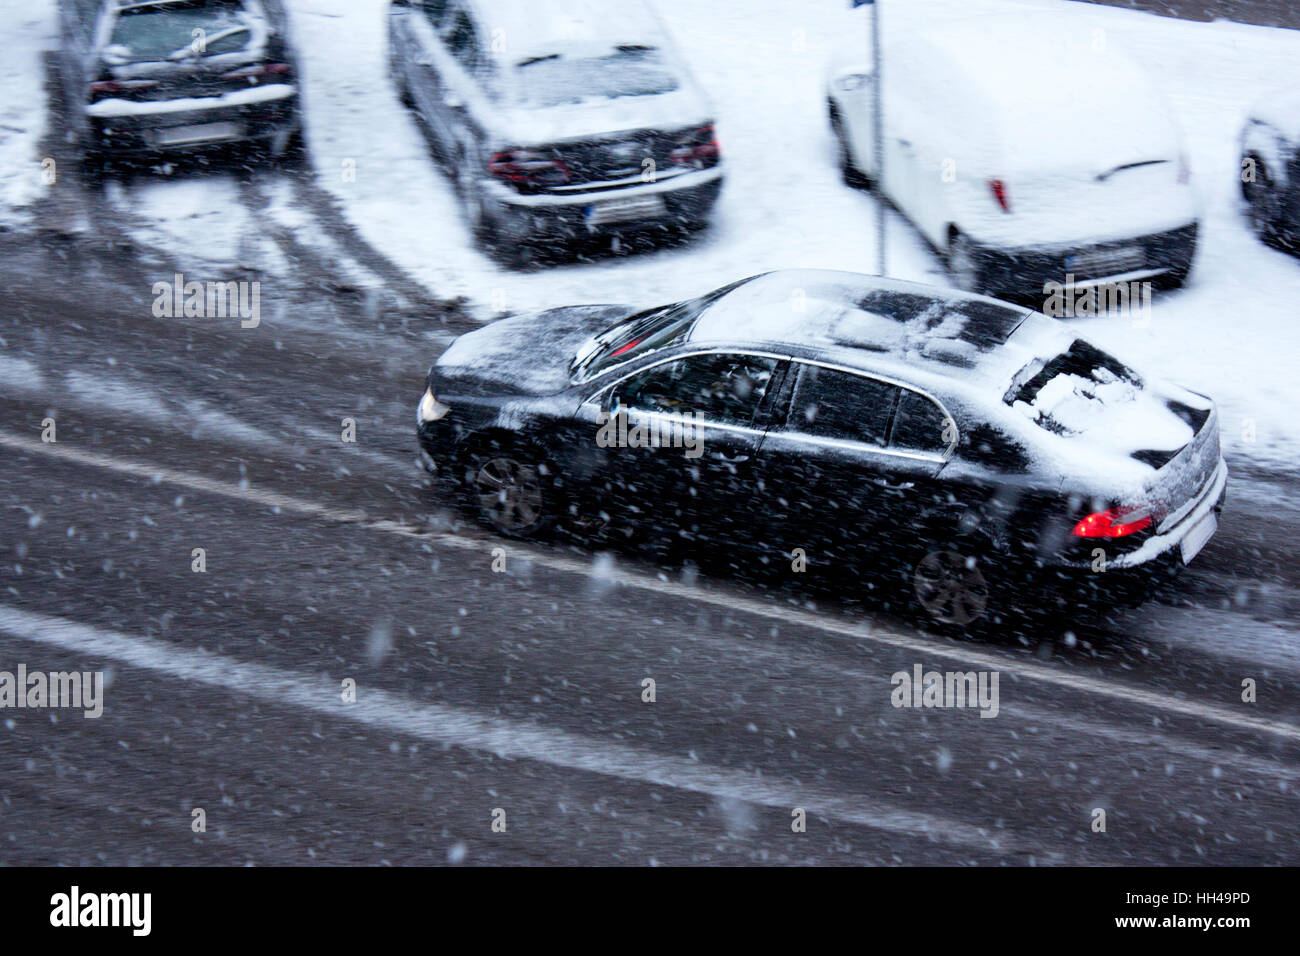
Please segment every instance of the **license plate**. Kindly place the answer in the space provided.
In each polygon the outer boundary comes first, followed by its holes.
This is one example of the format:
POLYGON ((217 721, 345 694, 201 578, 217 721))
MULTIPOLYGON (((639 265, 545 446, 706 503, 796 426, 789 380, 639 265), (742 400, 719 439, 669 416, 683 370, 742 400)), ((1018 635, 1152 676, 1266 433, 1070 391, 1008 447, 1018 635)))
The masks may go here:
POLYGON ((1066 256, 1065 263, 1067 270, 1100 275, 1121 273, 1142 268, 1145 264, 1145 250, 1140 246, 1126 246, 1079 253, 1066 256))
POLYGON ((219 141, 237 138, 240 134, 239 124, 232 122, 217 122, 213 123, 175 127, 158 130, 155 135, 158 145, 177 145, 219 141))
POLYGON ((596 226, 611 222, 658 218, 665 215, 666 209, 663 199, 657 195, 611 200, 595 203, 586 207, 584 214, 588 225, 596 226))
POLYGON ((1188 564, 1200 552, 1217 530, 1217 519, 1214 511, 1210 511, 1192 526, 1181 541, 1181 551, 1183 563, 1188 564))

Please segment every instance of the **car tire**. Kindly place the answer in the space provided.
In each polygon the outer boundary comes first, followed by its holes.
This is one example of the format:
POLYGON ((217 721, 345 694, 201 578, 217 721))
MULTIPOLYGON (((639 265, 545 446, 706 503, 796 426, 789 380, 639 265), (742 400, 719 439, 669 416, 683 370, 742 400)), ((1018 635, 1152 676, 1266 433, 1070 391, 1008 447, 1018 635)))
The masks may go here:
POLYGON ((526 444, 491 443, 483 445, 468 457, 466 472, 466 496, 482 522, 500 534, 517 538, 533 538, 542 534, 554 525, 557 515, 562 512, 554 479, 555 472, 543 456, 526 444))
POLYGON ((1248 216, 1253 230, 1259 238, 1269 245, 1276 247, 1282 242, 1282 226, 1280 205, 1267 168, 1258 157, 1250 157, 1256 160, 1256 177, 1254 183, 1242 181, 1242 190, 1248 206, 1248 216))
POLYGON ((393 72, 394 82, 396 86, 400 103, 409 110, 414 110, 416 105, 410 90, 409 84, 400 65, 394 59, 393 68, 393 72))
POLYGON ((976 245, 963 233, 954 229, 951 234, 946 259, 946 266, 954 284, 964 291, 984 294, 987 281, 986 269, 976 245))
POLYGON ((83 184, 90 189, 99 189, 103 187, 111 172, 108 156, 104 153, 98 150, 90 148, 83 148, 80 153, 78 165, 78 173, 83 184))
POLYGON ((843 182, 854 189, 873 189, 873 182, 870 176, 860 170, 852 158, 852 154, 838 109, 833 101, 828 101, 828 115, 831 128, 837 144, 838 162, 843 182))
POLYGON ((497 243, 497 231, 484 202, 481 192, 473 180, 471 171, 463 151, 457 153, 454 163, 453 185, 456 193, 462 204, 470 232, 475 241, 485 246, 494 247, 497 243))
POLYGON ((270 153, 273 162, 282 169, 302 172, 308 168, 308 158, 304 130, 300 126, 295 129, 281 142, 276 138, 272 138, 270 153))
POLYGON ((1181 288, 1186 284, 1192 269, 1192 265, 1189 261, 1173 268, 1156 278, 1153 283, 1157 291, 1169 291, 1181 288))
POLYGON ((962 537, 929 543, 917 550, 907 568, 909 594, 914 608, 926 624, 945 632, 965 632, 977 630, 1000 613, 997 567, 987 546, 976 540, 962 537))

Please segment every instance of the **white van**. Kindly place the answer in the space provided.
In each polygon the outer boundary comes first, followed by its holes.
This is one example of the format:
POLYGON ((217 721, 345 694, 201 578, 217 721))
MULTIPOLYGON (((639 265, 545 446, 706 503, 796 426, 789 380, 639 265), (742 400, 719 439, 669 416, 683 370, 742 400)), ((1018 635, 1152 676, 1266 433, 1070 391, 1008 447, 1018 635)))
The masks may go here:
MULTIPOLYGON (((1162 287, 1180 286, 1191 270, 1197 241, 1198 217, 1180 131, 1168 107, 1138 63, 1104 33, 1080 27, 1079 21, 1052 15, 990 16, 944 23, 891 41, 884 51, 885 175, 882 192, 945 258, 956 285, 968 290, 1021 297, 1039 294, 1047 281, 1086 285, 1150 279, 1162 287)), ((847 182, 874 185, 874 70, 858 57, 834 63, 827 84, 828 108, 847 182)))

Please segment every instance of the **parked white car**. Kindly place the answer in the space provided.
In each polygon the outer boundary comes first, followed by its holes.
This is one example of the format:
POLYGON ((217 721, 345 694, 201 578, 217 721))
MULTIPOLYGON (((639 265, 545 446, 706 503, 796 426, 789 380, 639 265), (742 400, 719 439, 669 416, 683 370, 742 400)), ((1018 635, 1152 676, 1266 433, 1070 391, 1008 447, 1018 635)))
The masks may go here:
MULTIPOLYGON (((1085 285, 1149 280, 1161 287, 1179 286, 1190 273, 1197 243, 1198 218, 1182 136, 1169 108, 1139 64, 1102 31, 1082 31, 1077 20, 1055 15, 998 15, 942 23, 886 41, 884 55, 885 173, 882 194, 906 216, 945 259, 957 285, 968 290, 1017 297, 1040 295, 1047 281, 1085 285)), ((875 185, 874 70, 858 53, 833 63, 827 83, 828 110, 846 182, 875 185)))

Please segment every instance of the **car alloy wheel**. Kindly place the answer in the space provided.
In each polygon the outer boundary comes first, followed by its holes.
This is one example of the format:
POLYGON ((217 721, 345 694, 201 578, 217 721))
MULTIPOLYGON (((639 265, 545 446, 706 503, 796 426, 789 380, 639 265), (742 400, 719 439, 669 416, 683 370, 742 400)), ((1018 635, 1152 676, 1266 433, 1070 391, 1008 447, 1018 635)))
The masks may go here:
POLYGON ((990 586, 975 555, 955 550, 933 550, 926 553, 917 563, 913 572, 913 588, 917 601, 929 616, 938 623, 965 627, 981 619, 987 611, 990 598, 990 586))
POLYGON ((480 465, 474 479, 474 494, 479 507, 486 520, 501 531, 511 534, 525 534, 540 526, 545 516, 545 498, 540 471, 536 466, 519 462, 513 458, 502 456, 488 459, 480 465))

